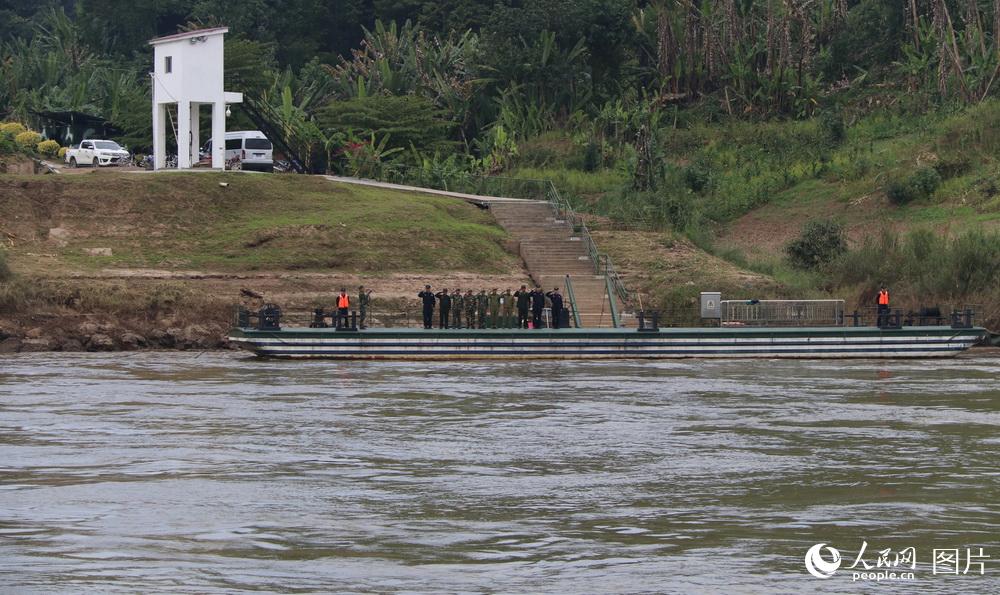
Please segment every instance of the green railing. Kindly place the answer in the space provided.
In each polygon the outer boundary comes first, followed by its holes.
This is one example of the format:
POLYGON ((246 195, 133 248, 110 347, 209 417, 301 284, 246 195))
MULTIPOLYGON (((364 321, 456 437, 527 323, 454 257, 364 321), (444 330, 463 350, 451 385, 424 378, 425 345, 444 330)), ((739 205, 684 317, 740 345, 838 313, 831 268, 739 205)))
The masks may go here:
POLYGON ((594 266, 595 274, 606 276, 610 287, 608 296, 615 296, 624 304, 628 303, 629 293, 614 265, 611 256, 599 251, 584 220, 577 214, 570 203, 561 197, 552 181, 546 179, 547 190, 546 199, 552 205, 557 217, 566 221, 573 227, 574 233, 578 234, 581 238, 594 266))
POLYGON ((609 297, 610 310, 613 327, 617 328, 621 326, 617 305, 614 297, 611 278, 609 275, 605 275, 605 279, 608 297, 609 297))
POLYGON ((580 316, 571 279, 569 275, 566 275, 565 280, 565 285, 575 326, 577 328, 582 328, 580 316))

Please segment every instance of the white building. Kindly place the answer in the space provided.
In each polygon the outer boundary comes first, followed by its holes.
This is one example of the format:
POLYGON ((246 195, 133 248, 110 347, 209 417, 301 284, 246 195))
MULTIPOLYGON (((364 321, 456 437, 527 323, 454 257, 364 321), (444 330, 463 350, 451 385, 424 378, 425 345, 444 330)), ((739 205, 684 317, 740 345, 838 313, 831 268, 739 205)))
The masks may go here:
POLYGON ((198 161, 201 142, 200 105, 211 105, 212 168, 225 169, 225 124, 227 104, 242 103, 242 93, 224 92, 224 35, 229 28, 221 27, 187 32, 153 39, 149 43, 154 47, 154 69, 150 74, 153 80, 153 127, 154 169, 163 169, 165 165, 167 131, 171 130, 176 136, 178 147, 178 168, 188 168, 198 161), (169 104, 176 104, 176 122, 168 117, 167 109, 169 104))

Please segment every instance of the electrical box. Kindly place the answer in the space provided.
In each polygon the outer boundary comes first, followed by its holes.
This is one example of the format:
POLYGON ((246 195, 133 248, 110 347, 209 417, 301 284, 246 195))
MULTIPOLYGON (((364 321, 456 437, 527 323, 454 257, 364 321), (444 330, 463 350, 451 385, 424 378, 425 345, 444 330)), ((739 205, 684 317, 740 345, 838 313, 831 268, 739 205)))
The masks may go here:
POLYGON ((721 292, 701 292, 700 297, 700 304, 701 318, 706 319, 721 319, 721 292))

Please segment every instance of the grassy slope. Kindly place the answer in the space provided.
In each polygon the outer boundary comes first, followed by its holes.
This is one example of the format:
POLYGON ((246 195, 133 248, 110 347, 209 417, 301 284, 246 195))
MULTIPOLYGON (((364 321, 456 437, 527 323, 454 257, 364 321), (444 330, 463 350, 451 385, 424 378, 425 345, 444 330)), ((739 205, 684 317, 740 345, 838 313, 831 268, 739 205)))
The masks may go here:
POLYGON ((828 162, 814 175, 805 176, 774 194, 769 202, 732 221, 719 236, 720 244, 745 251, 750 259, 772 259, 785 243, 797 236, 806 221, 822 218, 831 218, 843 224, 855 243, 883 228, 899 230, 928 228, 938 233, 950 233, 976 228, 994 229, 1000 226, 1000 103, 990 102, 949 116, 932 115, 919 118, 884 116, 870 117, 849 130, 846 142, 827 154, 828 162), (900 206, 890 203, 884 190, 890 180, 904 178, 921 167, 932 167, 941 172, 944 181, 931 197, 900 206))
POLYGON ((517 258, 503 250, 505 235, 484 210, 455 199, 336 184, 320 178, 211 173, 137 174, 100 171, 82 175, 34 177, 0 176, 0 232, 14 235, 9 255, 13 268, 28 273, 59 269, 84 270, 109 267, 152 267, 233 271, 272 269, 330 270, 373 273, 407 271, 459 270, 485 272, 507 272, 517 267, 517 258), (87 248, 112 248, 113 256, 89 256, 87 248), (62 239, 52 237, 51 228, 64 230, 62 239))

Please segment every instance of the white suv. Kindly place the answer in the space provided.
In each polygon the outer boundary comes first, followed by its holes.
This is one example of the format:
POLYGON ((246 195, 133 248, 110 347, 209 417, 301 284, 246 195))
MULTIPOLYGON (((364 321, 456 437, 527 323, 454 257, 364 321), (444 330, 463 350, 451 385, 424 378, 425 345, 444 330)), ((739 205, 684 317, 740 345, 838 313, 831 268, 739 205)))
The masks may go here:
MULTIPOLYGON (((273 168, 273 148, 271 143, 261 131, 234 131, 225 133, 226 145, 225 158, 228 168, 272 172, 273 168)), ((212 144, 210 139, 201 152, 210 158, 212 150, 212 144)))

